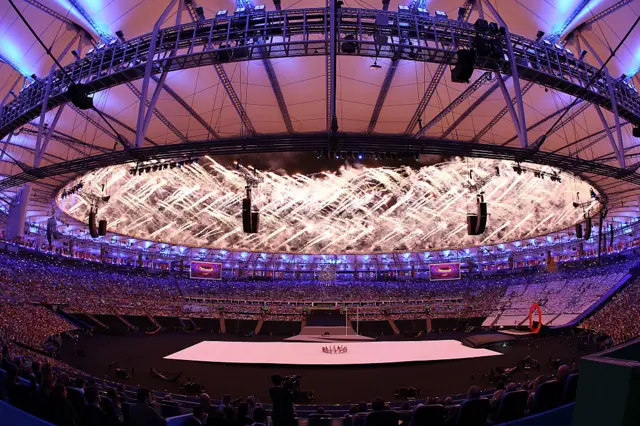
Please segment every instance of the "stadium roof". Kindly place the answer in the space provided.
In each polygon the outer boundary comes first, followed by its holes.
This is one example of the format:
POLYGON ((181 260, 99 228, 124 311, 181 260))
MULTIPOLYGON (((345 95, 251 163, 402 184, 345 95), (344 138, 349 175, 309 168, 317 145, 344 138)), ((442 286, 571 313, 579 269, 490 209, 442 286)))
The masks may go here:
MULTIPOLYGON (((209 65, 168 72, 142 147, 259 135, 296 135, 327 131, 327 68, 325 55, 311 55, 224 63, 219 69, 209 65)), ((412 135, 424 126, 422 137, 518 147, 522 146, 495 73, 485 76, 486 71, 475 69, 470 84, 452 83, 448 66, 421 115, 419 107, 441 66, 437 63, 399 59, 393 78, 388 75, 394 59, 338 55, 336 67, 336 114, 340 132, 379 135, 412 135), (448 114, 440 114, 462 94, 466 94, 448 114), (380 92, 387 85, 389 90, 381 103, 380 92), (411 126, 412 117, 422 124, 411 126), (382 68, 369 68, 374 62, 382 68)), ((584 60, 596 68, 609 57, 640 15, 640 3, 632 0, 548 0, 531 2, 526 0, 494 1, 490 2, 512 33, 534 40, 540 29, 553 44, 562 43, 577 57, 583 49, 588 52, 584 60)), ((80 50, 83 57, 91 47, 88 36, 98 45, 115 38, 118 31, 128 40, 150 33, 170 0, 12 0, 63 66, 76 60, 71 50, 80 50)), ((540 150, 618 167, 622 166, 611 143, 619 143, 615 124, 612 108, 599 108, 586 101, 575 104, 553 130, 549 131, 561 114, 552 115, 573 103, 572 95, 521 79, 524 115, 530 143, 545 133, 549 136, 540 150)), ((60 113, 53 137, 46 147, 40 167, 122 150, 109 125, 131 142, 135 139, 140 99, 134 92, 143 90, 141 78, 113 86, 94 94, 94 104, 111 122, 107 124, 92 110, 82 112, 68 106, 60 113)), ((46 78, 54 65, 7 0, 0 0, 0 62, 0 99, 10 102, 23 86, 26 75, 46 78)), ((21 174, 33 166, 40 118, 34 118, 11 136, 4 135, 0 174, 5 177, 21 174)), ((608 195, 611 219, 622 221, 637 217, 640 185, 584 173, 608 195)), ((636 71, 640 66, 640 28, 635 27, 606 68, 613 80, 626 76, 630 84, 640 84, 636 71)), ((44 220, 50 213, 52 194, 76 174, 64 174, 38 180, 29 213, 30 220, 44 220)), ((632 137, 633 125, 621 116, 621 134, 626 166, 635 172, 639 139, 632 137)), ((422 5, 433 15, 439 9, 455 20, 465 0, 428 0, 422 5)), ((232 14, 238 5, 228 0, 196 0, 208 20, 222 9, 232 14)), ((315 0, 282 0, 281 10, 324 8, 326 2, 315 0)), ((496 22, 486 1, 475 3, 466 19, 473 24, 483 12, 488 21, 496 22)), ((345 0, 343 8, 383 9, 383 4, 362 0, 345 0)), ((161 27, 175 26, 178 7, 173 7, 161 27)), ((51 125, 60 107, 48 110, 44 122, 51 125)), ((510 99, 515 96, 513 78, 504 81, 510 99)), ((18 188, 5 188, 2 201, 6 204, 18 188)), ((192 22, 187 5, 180 15, 181 23, 192 22)), ((392 0, 387 9, 394 12, 407 3, 392 0)), ((275 10, 273 2, 265 4, 267 12, 275 10)), ((149 99, 157 81, 150 81, 149 99)))

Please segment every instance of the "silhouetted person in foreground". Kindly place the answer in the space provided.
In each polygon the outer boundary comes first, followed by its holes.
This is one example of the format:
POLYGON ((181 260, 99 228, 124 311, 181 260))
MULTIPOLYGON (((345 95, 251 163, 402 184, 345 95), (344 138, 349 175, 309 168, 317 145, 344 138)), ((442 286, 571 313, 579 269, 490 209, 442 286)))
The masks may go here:
POLYGON ((282 386, 282 380, 281 376, 276 374, 271 377, 273 385, 269 390, 270 397, 273 405, 272 412, 272 418, 273 426, 291 426, 295 424, 295 417, 293 403, 293 397, 290 392, 282 386))

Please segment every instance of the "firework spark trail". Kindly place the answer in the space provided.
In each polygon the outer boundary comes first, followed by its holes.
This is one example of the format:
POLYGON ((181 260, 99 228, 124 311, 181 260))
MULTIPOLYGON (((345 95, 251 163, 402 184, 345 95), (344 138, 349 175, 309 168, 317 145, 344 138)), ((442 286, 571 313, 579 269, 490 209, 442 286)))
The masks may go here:
MULTIPOLYGON (((86 190, 57 201, 64 212, 84 222, 91 206, 91 196, 109 194, 112 200, 100 207, 100 217, 109 218, 110 231, 140 239, 151 238, 173 244, 237 250, 288 251, 314 253, 360 253, 364 252, 454 249, 510 240, 518 240, 568 228, 582 219, 582 210, 572 207, 576 192, 589 193, 590 184, 565 173, 561 173, 562 183, 535 178, 530 171, 519 176, 513 169, 514 162, 487 160, 474 162, 471 181, 468 162, 458 159, 418 169, 408 167, 388 168, 344 167, 336 172, 325 172, 314 175, 284 175, 266 171, 255 172, 261 183, 252 192, 253 205, 260 210, 260 233, 246 234, 242 232, 241 207, 246 184, 242 171, 230 170, 206 157, 198 164, 135 176, 128 174, 129 165, 103 168, 68 183, 67 188, 82 181, 86 190), (483 236, 468 236, 465 231, 467 213, 475 213, 476 199, 474 184, 482 187, 489 209, 488 228, 483 236), (500 168, 500 176, 495 175, 496 166, 500 168)), ((531 166, 546 173, 553 172, 549 167, 531 166)))

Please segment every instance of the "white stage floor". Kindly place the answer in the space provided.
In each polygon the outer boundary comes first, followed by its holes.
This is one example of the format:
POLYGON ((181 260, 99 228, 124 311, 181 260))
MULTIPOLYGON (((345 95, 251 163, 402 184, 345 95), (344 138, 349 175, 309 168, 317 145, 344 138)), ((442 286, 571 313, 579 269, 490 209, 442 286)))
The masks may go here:
POLYGON ((349 349, 343 354, 327 354, 322 352, 322 348, 327 343, 254 342, 205 341, 164 357, 165 359, 205 362, 242 364, 305 365, 358 365, 432 361, 462 359, 501 355, 497 352, 485 349, 476 349, 465 346, 457 340, 438 340, 434 341, 372 342, 351 342, 343 344, 349 349))

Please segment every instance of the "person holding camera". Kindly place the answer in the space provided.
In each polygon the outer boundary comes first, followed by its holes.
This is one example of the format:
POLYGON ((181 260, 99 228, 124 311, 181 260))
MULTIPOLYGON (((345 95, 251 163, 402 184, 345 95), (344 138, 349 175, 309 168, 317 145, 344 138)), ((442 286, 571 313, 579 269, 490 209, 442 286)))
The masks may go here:
POLYGON ((273 426, 295 426, 295 417, 293 396, 290 390, 284 388, 282 384, 282 377, 276 374, 271 377, 273 385, 269 390, 269 394, 273 404, 272 411, 272 420, 273 426))

